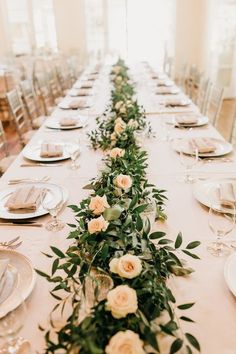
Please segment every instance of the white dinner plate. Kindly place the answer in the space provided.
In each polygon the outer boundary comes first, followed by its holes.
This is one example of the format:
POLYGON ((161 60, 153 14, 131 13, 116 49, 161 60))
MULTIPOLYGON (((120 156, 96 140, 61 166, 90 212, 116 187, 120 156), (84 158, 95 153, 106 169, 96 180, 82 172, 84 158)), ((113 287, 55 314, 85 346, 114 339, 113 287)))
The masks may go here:
POLYGON ((0 249, 0 259, 9 259, 9 266, 16 275, 17 279, 13 288, 11 292, 4 302, 0 303, 0 318, 4 317, 8 313, 16 308, 20 305, 22 301, 26 300, 31 293, 34 287, 36 279, 36 275, 32 265, 29 259, 17 251, 11 250, 0 249))
MULTIPOLYGON (((75 99, 71 97, 70 99, 68 98, 65 99, 58 104, 58 107, 64 110, 83 110, 87 108, 91 107, 91 104, 88 99, 86 99, 86 103, 85 106, 76 108, 72 108, 71 109, 70 104, 74 99, 75 101, 75 99)), ((82 98, 81 98, 82 100, 84 99, 82 98)))
MULTIPOLYGON (((204 153, 199 153, 200 158, 201 157, 217 157, 225 155, 231 152, 232 150, 232 145, 226 141, 219 139, 214 138, 210 138, 215 145, 216 143, 216 149, 214 152, 204 153)), ((187 154, 192 154, 192 151, 189 146, 189 142, 190 138, 186 139, 182 138, 184 139, 175 139, 172 144, 173 149, 178 152, 182 151, 183 152, 187 154)))
POLYGON ((210 208, 210 207, 215 205, 218 209, 222 210, 222 212, 228 212, 229 214, 229 209, 225 208, 222 205, 219 209, 218 189, 220 188, 220 184, 227 183, 231 183, 236 184, 236 179, 230 178, 214 178, 212 179, 205 180, 203 181, 199 181, 193 184, 193 194, 196 200, 197 200, 202 204, 210 208))
POLYGON ((169 107, 174 107, 172 108, 179 107, 185 107, 191 104, 191 100, 188 98, 179 98, 181 99, 177 98, 178 99, 174 98, 172 98, 174 99, 168 99, 166 102, 166 106, 169 107))
POLYGON ((157 87, 156 91, 156 95, 175 95, 180 93, 181 92, 179 88, 175 86, 171 87, 157 87))
MULTIPOLYGON (((7 200, 10 196, 19 186, 12 186, 0 191, 0 218, 10 220, 20 220, 33 218, 41 216, 48 214, 48 211, 43 208, 41 204, 36 211, 27 211, 23 209, 21 210, 13 211, 9 211, 5 206, 5 204, 7 200)), ((60 200, 60 196, 57 195, 57 189, 54 184, 46 183, 37 183, 37 187, 47 189, 47 193, 45 197, 46 199, 50 200, 53 198, 58 198, 58 203, 60 200)), ((68 198, 68 191, 64 188, 62 187, 64 199, 65 203, 68 198)))
POLYGON ((170 121, 171 123, 180 127, 198 127, 203 126, 207 124, 208 124, 209 120, 208 117, 204 116, 202 116, 197 118, 197 122, 193 124, 190 124, 178 123, 175 117, 172 121, 170 121))
POLYGON ((33 146, 26 147, 23 151, 23 156, 28 159, 33 161, 44 162, 52 162, 65 160, 70 158, 70 156, 68 152, 66 150, 66 143, 61 142, 56 142, 57 145, 62 145, 63 147, 63 152, 62 156, 58 157, 42 157, 40 156, 41 148, 41 143, 40 143, 35 146, 31 145, 33 146))
POLYGON ((158 87, 162 87, 162 86, 166 87, 170 87, 174 86, 174 82, 172 80, 166 79, 160 80, 162 79, 158 79, 156 83, 158 87))
POLYGON ((79 97, 83 98, 84 96, 84 98, 92 95, 92 93, 91 89, 87 89, 87 91, 85 95, 81 94, 83 95, 79 94, 79 90, 81 89, 74 89, 76 88, 69 90, 68 95, 72 97, 79 97))
POLYGON ((227 285, 230 290, 235 297, 236 295, 236 253, 232 253, 227 259, 225 263, 224 270, 224 277, 227 285))
POLYGON ((62 118, 57 117, 53 117, 47 120, 45 124, 47 128, 63 130, 69 130, 82 128, 86 126, 87 120, 87 118, 88 117, 80 115, 82 116, 78 116, 78 122, 76 125, 66 126, 61 126, 60 123, 60 119, 62 118))

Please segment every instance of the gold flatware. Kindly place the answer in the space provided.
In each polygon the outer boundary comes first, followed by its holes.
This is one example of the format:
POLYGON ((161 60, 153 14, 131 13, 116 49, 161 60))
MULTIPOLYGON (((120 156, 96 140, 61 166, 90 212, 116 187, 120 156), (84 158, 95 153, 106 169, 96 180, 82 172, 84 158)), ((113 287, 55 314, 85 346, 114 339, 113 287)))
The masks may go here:
POLYGON ((19 166, 21 167, 39 167, 37 166, 44 167, 56 167, 64 165, 62 164, 50 164, 42 163, 38 163, 32 164, 24 163, 19 166))
POLYGON ((41 227, 44 225, 41 223, 25 223, 21 222, 23 223, 17 222, 0 222, 0 226, 19 226, 34 227, 41 227))
POLYGON ((15 179, 9 180, 8 183, 10 185, 22 183, 33 182, 47 182, 50 178, 50 176, 45 176, 40 179, 38 178, 33 179, 29 178, 15 179))
POLYGON ((18 241, 20 238, 20 236, 17 237, 9 241, 4 242, 0 242, 0 246, 7 247, 18 241))

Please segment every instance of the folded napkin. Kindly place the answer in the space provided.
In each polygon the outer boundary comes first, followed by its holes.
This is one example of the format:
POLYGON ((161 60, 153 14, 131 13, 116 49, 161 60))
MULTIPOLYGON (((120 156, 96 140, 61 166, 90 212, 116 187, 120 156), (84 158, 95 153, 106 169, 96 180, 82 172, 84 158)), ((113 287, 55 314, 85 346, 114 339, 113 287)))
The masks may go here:
POLYGON ((95 81, 98 77, 98 75, 96 74, 90 74, 87 78, 88 81, 95 81))
POLYGON ((43 157, 59 157, 63 155, 63 149, 62 145, 58 144, 48 143, 42 143, 41 145, 41 149, 40 156, 43 157))
POLYGON ((185 106, 189 105, 191 101, 188 99, 181 98, 179 99, 171 99, 166 102, 166 107, 174 107, 185 106))
POLYGON ((1 304, 11 295, 13 290, 17 284, 18 278, 18 273, 17 269, 11 266, 9 260, 10 259, 1 259, 0 262, 0 304, 1 304))
POLYGON ((201 153, 210 153, 215 151, 217 147, 213 141, 209 138, 194 138, 189 141, 189 142, 191 149, 198 149, 198 152, 201 153))
POLYGON ((180 91, 177 87, 171 86, 172 87, 165 86, 161 86, 156 89, 156 94, 176 94, 180 92, 180 91))
POLYGON ((77 92, 77 96, 86 96, 90 95, 90 90, 88 89, 79 89, 77 92))
POLYGON ((219 196, 220 204, 223 206, 227 206, 233 204, 231 203, 235 204, 236 202, 236 189, 235 191, 236 186, 232 183, 230 182, 226 182, 228 183, 222 183, 220 184, 218 192, 219 192, 219 196))
POLYGON ((86 107, 86 101, 81 99, 77 99, 72 100, 69 104, 69 108, 73 109, 84 108, 86 107))
POLYGON ((81 88, 85 89, 86 88, 93 88, 93 84, 91 82, 87 81, 87 82, 82 83, 81 88))
POLYGON ((16 189, 10 196, 5 204, 5 207, 12 211, 23 209, 31 210, 36 211, 40 204, 40 198, 41 194, 46 194, 46 190, 45 189, 37 188, 34 186, 24 186, 26 187, 21 187, 16 189))
POLYGON ((177 124, 182 125, 180 124, 187 125, 193 125, 197 123, 198 122, 198 118, 194 116, 183 116, 179 117, 176 117, 175 119, 177 124))
POLYGON ((63 126, 61 127, 66 126, 64 127, 69 126, 76 126, 78 122, 79 121, 75 118, 71 117, 67 117, 65 118, 61 118, 59 122, 60 126, 63 126))
POLYGON ((162 87, 170 87, 174 85, 173 81, 164 79, 160 80, 161 79, 157 80, 157 86, 162 87))

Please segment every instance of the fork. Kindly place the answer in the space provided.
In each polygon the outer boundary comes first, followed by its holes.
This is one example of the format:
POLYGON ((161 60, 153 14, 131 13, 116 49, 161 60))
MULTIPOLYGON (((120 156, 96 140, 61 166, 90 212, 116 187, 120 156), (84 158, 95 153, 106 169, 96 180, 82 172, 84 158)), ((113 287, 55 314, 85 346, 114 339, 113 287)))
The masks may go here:
POLYGON ((17 237, 9 241, 4 242, 0 242, 0 247, 6 247, 4 248, 14 249, 18 247, 22 244, 22 241, 20 241, 20 236, 17 237), (19 241, 18 243, 16 242, 19 241))
POLYGON ((22 183, 27 182, 45 182, 49 180, 50 178, 50 176, 45 176, 40 179, 38 178, 33 179, 29 178, 15 179, 9 180, 8 183, 10 185, 22 183))

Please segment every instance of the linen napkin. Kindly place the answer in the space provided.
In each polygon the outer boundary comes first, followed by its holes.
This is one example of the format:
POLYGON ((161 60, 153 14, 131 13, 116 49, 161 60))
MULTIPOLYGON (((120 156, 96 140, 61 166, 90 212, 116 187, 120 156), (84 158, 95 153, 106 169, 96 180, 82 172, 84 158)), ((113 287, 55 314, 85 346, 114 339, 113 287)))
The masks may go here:
POLYGON ((223 206, 227 206, 232 204, 233 202, 235 205, 236 201, 236 192, 235 187, 236 187, 233 183, 229 182, 225 183, 222 183, 220 184, 218 192, 219 192, 219 196, 220 204, 223 206))
POLYGON ((90 82, 88 81, 84 81, 86 82, 82 83, 81 88, 84 89, 92 88, 93 86, 94 85, 90 82))
POLYGON ((34 186, 24 186, 26 187, 21 187, 16 189, 10 196, 5 204, 5 207, 10 210, 13 211, 24 209, 35 211, 39 207, 40 203, 40 198, 41 194, 46 195, 46 191, 45 189, 37 188, 34 186))
POLYGON ((190 140, 189 143, 191 149, 198 149, 198 152, 201 153, 210 153, 215 151, 217 147, 213 141, 209 138, 194 138, 190 140))
POLYGON ((79 89, 77 92, 77 96, 86 96, 90 95, 90 90, 88 89, 79 89))
POLYGON ((1 291, 1 286, 3 278, 7 269, 8 263, 9 263, 9 259, 0 259, 0 289, 1 291))
POLYGON ((86 101, 81 99, 76 99, 78 100, 72 100, 69 104, 69 108, 73 109, 84 108, 86 107, 86 101))
POLYGON ((63 146, 59 144, 47 143, 42 143, 41 145, 41 149, 40 156, 43 157, 59 157, 63 155, 63 146))
POLYGON ((177 124, 182 125, 193 125, 197 123, 198 122, 198 118, 194 116, 182 116, 180 117, 176 117, 175 119, 177 124))
POLYGON ((75 118, 71 117, 63 117, 65 118, 61 118, 59 122, 60 126, 63 126, 61 127, 66 126, 64 127, 69 126, 76 126, 78 122, 79 121, 75 118))
POLYGON ((166 107, 172 107, 185 106, 189 105, 191 101, 189 99, 181 98, 179 99, 171 99, 166 102, 166 107))
POLYGON ((1 259, 0 262, 0 271, 2 275, 0 279, 0 304, 2 304, 11 294, 13 290, 17 284, 18 278, 18 273, 17 269, 11 266, 9 260, 10 259, 1 259))
POLYGON ((156 94, 160 95, 163 94, 176 94, 180 92, 180 90, 176 87, 170 86, 172 87, 165 86, 161 86, 156 89, 156 94))
POLYGON ((164 79, 161 79, 157 80, 157 86, 162 87, 170 87, 174 85, 173 81, 166 79, 168 80, 164 79))

